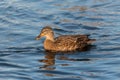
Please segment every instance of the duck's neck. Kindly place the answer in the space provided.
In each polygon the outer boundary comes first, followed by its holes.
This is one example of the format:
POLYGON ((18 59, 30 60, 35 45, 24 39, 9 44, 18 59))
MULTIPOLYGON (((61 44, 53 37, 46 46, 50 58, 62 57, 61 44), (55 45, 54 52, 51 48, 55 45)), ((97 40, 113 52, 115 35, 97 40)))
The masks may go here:
POLYGON ((44 42, 44 48, 47 50, 51 50, 54 45, 54 37, 53 36, 49 37, 51 36, 47 37, 46 38, 44 42))
POLYGON ((54 35, 50 35, 46 37, 46 40, 50 40, 50 41, 54 42, 54 35))

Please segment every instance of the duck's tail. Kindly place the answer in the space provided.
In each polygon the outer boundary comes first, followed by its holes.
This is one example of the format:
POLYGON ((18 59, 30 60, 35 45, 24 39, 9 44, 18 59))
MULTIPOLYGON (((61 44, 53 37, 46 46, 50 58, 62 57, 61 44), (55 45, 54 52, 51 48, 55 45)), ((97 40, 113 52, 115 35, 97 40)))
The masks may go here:
POLYGON ((96 39, 89 39, 87 43, 88 44, 90 44, 96 41, 96 39))

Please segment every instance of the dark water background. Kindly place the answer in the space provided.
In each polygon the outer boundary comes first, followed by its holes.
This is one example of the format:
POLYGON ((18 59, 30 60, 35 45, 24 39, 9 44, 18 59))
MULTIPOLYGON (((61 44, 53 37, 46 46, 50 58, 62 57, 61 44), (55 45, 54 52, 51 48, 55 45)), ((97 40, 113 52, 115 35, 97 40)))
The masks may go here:
POLYGON ((0 80, 119 80, 120 78, 120 0, 0 0, 0 80), (88 51, 83 52, 63 53, 56 54, 46 53, 43 47, 42 43, 44 39, 36 42, 35 38, 39 33, 39 32, 45 25, 50 25, 54 29, 56 36, 66 34, 90 34, 92 39, 94 38, 98 40, 94 43, 95 47, 88 51))

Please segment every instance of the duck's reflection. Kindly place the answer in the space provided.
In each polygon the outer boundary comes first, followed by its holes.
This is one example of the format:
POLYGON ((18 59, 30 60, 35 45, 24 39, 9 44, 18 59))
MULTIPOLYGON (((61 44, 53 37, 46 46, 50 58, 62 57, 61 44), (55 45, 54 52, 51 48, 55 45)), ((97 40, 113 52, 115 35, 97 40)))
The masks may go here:
MULTIPOLYGON (((58 54, 60 53, 50 52, 46 51, 45 54, 45 59, 39 60, 41 62, 45 64, 41 67, 40 68, 40 69, 47 70, 52 70, 56 69, 55 61, 56 62, 55 60, 62 60, 75 61, 91 61, 91 59, 87 58, 69 58, 68 54, 69 55, 72 55, 74 53, 69 53, 71 54, 67 53, 67 55, 63 53, 58 54), (57 54, 57 55, 56 56, 56 54, 57 54)), ((60 66, 69 66, 69 63, 61 63, 60 66)))
POLYGON ((45 59, 41 60, 38 61, 45 63, 44 64, 44 66, 43 67, 39 67, 46 70, 54 70, 56 68, 54 67, 55 61, 55 53, 50 52, 46 52, 45 55, 45 59))

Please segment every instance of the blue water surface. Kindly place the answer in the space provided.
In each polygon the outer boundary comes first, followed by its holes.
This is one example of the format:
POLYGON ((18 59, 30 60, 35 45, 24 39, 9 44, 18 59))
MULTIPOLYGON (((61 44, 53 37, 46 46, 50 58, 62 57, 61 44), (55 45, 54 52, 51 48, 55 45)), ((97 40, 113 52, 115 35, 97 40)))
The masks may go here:
POLYGON ((0 0, 0 80, 119 80, 120 78, 120 0, 0 0), (96 39, 96 41, 93 45, 94 47, 87 51, 80 52, 58 53, 53 54, 45 51, 43 47, 43 43, 44 39, 37 41, 36 42, 35 38, 39 33, 42 28, 47 25, 51 26, 55 32, 55 36, 73 34, 87 34, 92 35, 89 37, 96 39))

